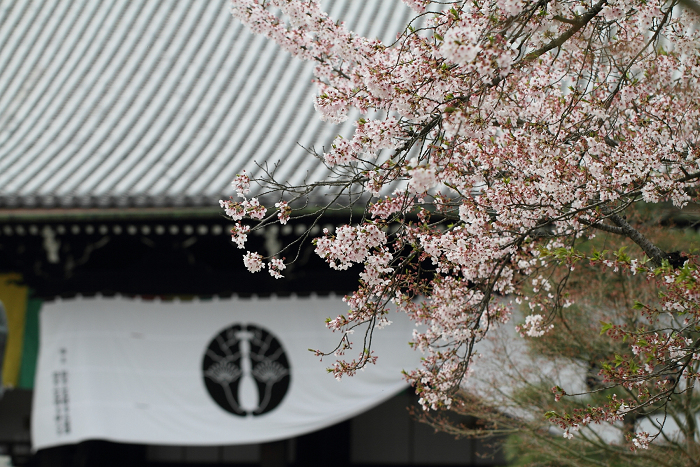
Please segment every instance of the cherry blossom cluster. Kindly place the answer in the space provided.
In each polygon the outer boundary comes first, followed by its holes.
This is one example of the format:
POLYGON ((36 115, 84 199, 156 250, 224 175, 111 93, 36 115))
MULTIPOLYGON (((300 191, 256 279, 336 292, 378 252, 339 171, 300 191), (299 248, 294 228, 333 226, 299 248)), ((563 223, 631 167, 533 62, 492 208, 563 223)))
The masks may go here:
MULTIPOLYGON (((612 364, 605 374, 608 382, 633 390, 651 404, 673 384, 668 372, 677 371, 688 381, 697 376, 697 342, 687 331, 697 325, 699 297, 695 264, 666 266, 668 254, 651 244, 624 218, 625 209, 637 203, 672 202, 677 208, 698 200, 700 165, 700 28, 688 26, 700 20, 695 13, 664 0, 480 0, 450 4, 425 0, 405 0, 418 14, 391 46, 353 33, 343 22, 323 12, 317 0, 232 0, 232 14, 255 32, 267 36, 296 57, 315 62, 316 108, 324 121, 344 122, 353 108, 362 114, 351 137, 337 138, 327 153, 317 155, 328 166, 330 176, 313 187, 362 187, 373 197, 361 222, 336 228, 315 240, 316 253, 334 269, 361 268, 359 288, 345 299, 351 311, 327 324, 343 335, 343 350, 352 348, 346 333, 360 325, 377 326, 384 321, 391 304, 427 329, 414 335, 414 347, 424 353, 424 366, 406 374, 428 408, 449 407, 455 390, 468 378, 475 346, 491 329, 511 319, 510 309, 498 297, 513 295, 531 311, 520 330, 527 338, 553 332, 550 317, 571 305, 540 271, 561 263, 573 270, 577 261, 590 259, 571 246, 579 239, 590 238, 600 231, 634 241, 647 255, 632 259, 619 249, 617 257, 593 257, 592 261, 610 270, 649 275, 669 288, 662 310, 675 319, 664 323, 657 312, 648 311, 651 322, 644 331, 623 329, 615 322, 606 332, 614 339, 625 337, 639 350, 612 364)), ((571 416, 550 417, 569 434, 591 422, 616 421, 621 400, 571 416)), ((221 203, 233 220, 264 218, 263 208, 249 200, 221 203)), ((337 377, 352 373, 377 357, 363 349, 355 360, 338 362, 331 370, 337 377)), ((247 252, 245 265, 253 272, 263 267, 262 258, 247 252)), ((239 196, 247 195, 251 180, 243 175, 233 185, 239 196)), ((286 222, 291 214, 289 205, 278 203, 278 221, 286 222)), ((234 241, 244 246, 246 229, 239 225, 234 241)), ((282 263, 276 262, 269 272, 279 274, 282 263)), ((638 448, 646 445, 645 437, 637 437, 638 448)), ((641 403, 625 401, 633 411, 641 403)))
POLYGON ((262 256, 258 253, 252 252, 247 251, 243 259, 245 267, 251 272, 256 273, 266 266, 265 265, 262 260, 263 260, 262 256))
POLYGON ((391 117, 384 120, 375 120, 367 121, 363 118, 357 122, 357 128, 350 142, 339 135, 333 142, 331 151, 323 155, 328 165, 346 164, 352 161, 361 160, 365 157, 376 158, 381 149, 397 149, 402 143, 402 139, 405 135, 397 119, 391 117))
POLYGON ((415 203, 414 197, 397 190, 391 197, 388 196, 375 202, 369 207, 368 211, 374 218, 387 219, 392 215, 396 213, 403 213, 410 210, 415 203))
POLYGON ((242 224, 239 222, 234 225, 231 231, 232 241, 235 242, 238 248, 241 249, 245 248, 245 244, 247 240, 247 235, 250 231, 250 226, 242 224))
POLYGON ((386 244, 388 235, 372 222, 359 226, 341 226, 337 228, 334 236, 329 233, 328 229, 324 229, 324 236, 315 240, 315 251, 318 255, 326 260, 331 268, 339 270, 346 270, 354 263, 363 263, 370 255, 371 250, 386 244))
MULTIPOLYGON (((239 249, 245 249, 248 235, 251 231, 251 226, 241 221, 246 218, 256 221, 264 220, 267 210, 256 197, 246 198, 250 191, 251 180, 248 174, 244 171, 237 175, 231 184, 238 196, 244 199, 239 202, 232 199, 226 200, 219 200, 220 207, 224 209, 225 215, 236 222, 230 232, 232 240, 239 249)), ((266 266, 261 255, 256 252, 246 251, 243 260, 244 266, 252 273, 258 272, 266 266)), ((282 259, 271 258, 267 266, 271 276, 278 279, 284 277, 281 273, 286 267, 282 259)), ((274 205, 278 209, 277 217, 280 224, 286 224, 291 214, 291 208, 287 202, 282 200, 274 205)))
POLYGON ((553 329, 555 327, 552 325, 544 325, 545 320, 543 316, 539 314, 534 314, 526 317, 524 325, 516 326, 516 330, 522 335, 526 335, 530 337, 539 337, 543 335, 548 331, 553 329))
MULTIPOLYGON (((696 336, 700 323, 700 269, 697 256, 686 258, 683 266, 674 268, 668 263, 659 268, 651 268, 646 265, 637 265, 638 261, 621 252, 617 252, 615 259, 608 259, 603 254, 596 254, 591 259, 592 264, 630 274, 640 269, 660 292, 661 302, 654 307, 637 302, 635 307, 644 319, 640 322, 601 322, 602 328, 601 333, 626 346, 628 351, 614 356, 609 362, 603 362, 599 375, 604 386, 624 388, 630 397, 620 400, 613 398, 614 404, 595 408, 594 414, 588 418, 581 412, 557 414, 550 414, 551 421, 568 430, 564 435, 574 433, 573 426, 583 426, 589 423, 598 423, 641 410, 663 407, 675 395, 690 391, 700 382, 700 348, 696 336)), ((641 432, 631 438, 633 449, 647 449, 650 441, 660 435, 641 432)), ((564 389, 556 386, 553 390, 556 402, 567 395, 564 389)))
POLYGON ((607 404, 599 407, 587 407, 584 409, 576 409, 571 413, 566 413, 560 414, 555 411, 549 411, 544 414, 546 418, 563 430, 563 438, 572 439, 575 433, 585 426, 590 424, 613 423, 621 421, 629 409, 624 402, 619 400, 617 395, 613 394, 607 404))
POLYGON ((282 260, 284 259, 272 258, 268 265, 268 269, 270 273, 273 277, 278 279, 283 277, 280 271, 285 270, 286 266, 282 260))
POLYGON ((232 183, 232 185, 237 194, 238 197, 245 197, 250 191, 250 178, 244 169, 241 174, 238 174, 232 183))
POLYGON ((288 203, 284 201, 279 201, 281 202, 275 203, 275 206, 278 210, 278 217, 280 224, 285 224, 289 221, 292 210, 288 203))

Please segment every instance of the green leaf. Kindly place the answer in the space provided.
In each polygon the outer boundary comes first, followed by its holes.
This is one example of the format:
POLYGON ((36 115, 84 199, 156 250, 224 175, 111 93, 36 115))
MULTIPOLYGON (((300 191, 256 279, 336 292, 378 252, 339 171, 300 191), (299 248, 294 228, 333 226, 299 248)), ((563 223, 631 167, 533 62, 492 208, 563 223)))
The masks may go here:
POLYGON ((626 246, 622 246, 618 251, 613 252, 613 253, 618 259, 619 260, 623 262, 628 262, 632 259, 626 254, 625 250, 628 248, 626 246))
POLYGON ((615 366, 616 368, 620 366, 624 361, 623 357, 620 355, 615 355, 615 366))
POLYGON ((601 328, 600 335, 601 335, 605 334, 607 331, 613 328, 613 324, 611 323, 607 323, 603 321, 600 321, 601 326, 602 324, 602 330, 601 328))
POLYGON ((604 250, 601 252, 594 250, 590 259, 593 261, 596 261, 604 259, 609 250, 604 250))

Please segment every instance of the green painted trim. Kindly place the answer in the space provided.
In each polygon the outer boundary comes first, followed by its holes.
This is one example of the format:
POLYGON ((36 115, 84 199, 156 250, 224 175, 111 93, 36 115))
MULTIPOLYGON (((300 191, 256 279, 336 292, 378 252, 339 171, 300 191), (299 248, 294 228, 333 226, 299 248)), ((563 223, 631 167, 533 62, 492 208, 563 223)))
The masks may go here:
POLYGON ((39 314, 43 301, 35 298, 28 298, 25 319, 25 325, 20 372, 18 380, 18 387, 24 389, 33 389, 39 348, 39 314))

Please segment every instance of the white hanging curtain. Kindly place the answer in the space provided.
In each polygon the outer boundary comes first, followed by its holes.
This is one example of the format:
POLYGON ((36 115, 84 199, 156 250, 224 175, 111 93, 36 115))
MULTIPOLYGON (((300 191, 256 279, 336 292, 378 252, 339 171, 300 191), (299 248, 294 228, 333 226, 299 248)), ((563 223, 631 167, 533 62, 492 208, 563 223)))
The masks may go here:
MULTIPOLYGON (((378 363, 352 377, 337 381, 324 370, 335 360, 327 357, 322 363, 308 349, 334 350, 341 336, 326 329, 324 319, 348 311, 339 298, 272 298, 176 302, 145 301, 122 298, 77 299, 45 304, 40 315, 40 348, 32 415, 32 436, 34 449, 93 439, 152 444, 207 445, 260 443, 292 437, 333 425, 369 409, 406 388, 400 370, 418 367, 421 354, 408 348, 414 325, 403 314, 392 314, 393 324, 376 332, 372 345, 379 357, 378 363)), ((357 349, 362 348, 363 333, 352 334, 357 349)))

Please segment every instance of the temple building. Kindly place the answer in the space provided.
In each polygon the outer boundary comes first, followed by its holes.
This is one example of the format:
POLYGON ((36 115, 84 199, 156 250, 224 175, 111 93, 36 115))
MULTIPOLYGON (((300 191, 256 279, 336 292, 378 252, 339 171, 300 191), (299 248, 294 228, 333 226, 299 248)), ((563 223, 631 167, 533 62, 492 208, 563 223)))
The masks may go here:
MULTIPOLYGON (((252 35, 229 15, 227 0, 0 0, 0 297, 7 315, 3 332, 2 398, 0 402, 0 457, 24 466, 175 466, 216 465, 255 466, 390 465, 399 466, 498 465, 503 459, 489 443, 453 438, 415 420, 407 410, 418 402, 399 374, 421 358, 407 348, 412 323, 397 321, 377 345, 386 347, 382 364, 357 380, 336 382, 324 370, 333 360, 318 361, 307 349, 316 344, 327 349, 339 337, 324 328, 323 318, 343 312, 342 296, 357 287, 358 271, 331 271, 306 242, 280 280, 263 271, 253 275, 243 267, 242 254, 228 235, 232 222, 224 217, 217 200, 236 195, 229 182, 244 169, 253 177, 267 173, 294 186, 326 177, 327 168, 306 150, 328 148, 337 134, 352 134, 352 119, 339 127, 321 121, 313 108, 312 64, 295 59, 265 38, 252 35)), ((413 15, 399 0, 328 1, 330 15, 344 19, 350 29, 390 43, 413 15)), ((270 255, 308 229, 313 236, 348 221, 349 212, 341 209, 327 212, 317 224, 303 218, 250 235, 248 248, 270 255)), ((327 203, 332 193, 309 200, 318 206, 327 203)))

